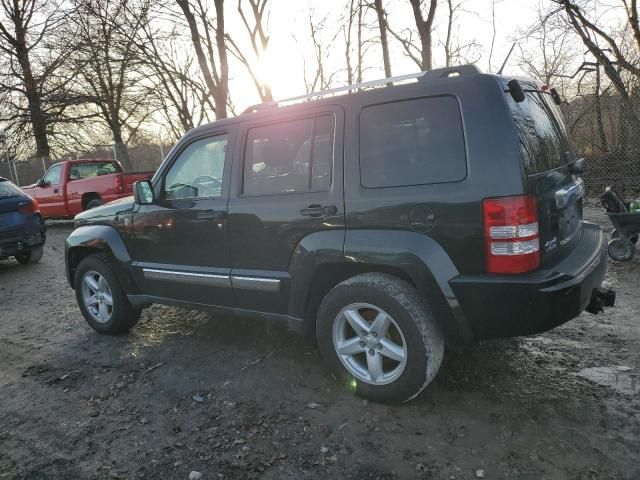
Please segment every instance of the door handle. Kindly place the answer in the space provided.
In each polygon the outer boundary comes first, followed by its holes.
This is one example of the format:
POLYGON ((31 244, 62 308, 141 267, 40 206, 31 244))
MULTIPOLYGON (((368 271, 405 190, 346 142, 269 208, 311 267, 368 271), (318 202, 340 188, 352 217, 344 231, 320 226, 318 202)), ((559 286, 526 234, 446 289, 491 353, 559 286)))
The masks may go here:
POLYGON ((206 220, 221 221, 226 218, 226 211, 222 210, 205 210, 198 214, 198 218, 201 220, 206 220))
POLYGON ((59 189, 58 188, 54 188, 53 193, 59 193, 59 189))
POLYGON ((311 205, 306 208, 301 209, 300 213, 305 216, 316 217, 327 217, 333 215, 337 212, 337 207, 334 205, 328 205, 324 206, 320 205, 311 205))

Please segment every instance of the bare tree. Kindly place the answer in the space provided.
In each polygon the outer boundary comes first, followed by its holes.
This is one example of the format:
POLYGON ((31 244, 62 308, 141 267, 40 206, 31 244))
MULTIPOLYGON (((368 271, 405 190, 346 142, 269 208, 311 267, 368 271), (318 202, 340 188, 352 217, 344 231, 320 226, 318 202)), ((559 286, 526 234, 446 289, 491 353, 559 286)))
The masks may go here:
POLYGON ((571 30, 564 21, 560 21, 552 15, 554 11, 540 5, 536 11, 535 21, 528 28, 519 30, 516 40, 518 47, 518 54, 516 58, 516 62, 522 71, 528 76, 548 85, 552 85, 558 89, 561 95, 566 98, 568 87, 571 83, 571 77, 576 68, 576 60, 582 53, 575 48, 574 37, 571 30))
MULTIPOLYGON (((620 47, 613 33, 606 32, 604 28, 597 25, 596 20, 588 17, 583 8, 585 4, 580 4, 576 1, 566 0, 552 0, 560 6, 566 20, 571 27, 579 36, 586 47, 596 60, 603 68, 604 72, 623 99, 629 99, 629 92, 622 77, 622 72, 626 72, 634 77, 640 79, 640 66, 635 60, 628 58, 620 47), (601 47, 599 42, 603 42, 607 47, 601 47)), ((632 31, 637 42, 636 48, 640 50, 640 35, 638 35, 638 17, 636 1, 632 0, 631 5, 623 0, 628 16, 628 24, 632 31)))
POLYGON ((77 27, 80 44, 76 58, 80 75, 77 88, 88 93, 88 101, 96 106, 99 114, 111 132, 117 157, 127 171, 132 169, 127 147, 128 140, 132 138, 149 115, 148 100, 139 87, 145 72, 141 72, 141 63, 137 47, 137 33, 146 16, 148 4, 144 2, 138 6, 139 10, 136 16, 129 16, 128 0, 76 0, 77 12, 74 16, 77 27))
MULTIPOLYGON (((330 87, 335 76, 339 72, 335 70, 327 74, 325 66, 329 50, 326 46, 322 39, 326 26, 326 17, 319 21, 314 19, 313 12, 309 12, 309 18, 310 36, 312 41, 314 54, 314 64, 315 68, 311 78, 307 78, 307 60, 303 59, 304 69, 304 80, 307 93, 326 89, 330 87)), ((331 46, 339 34, 340 30, 337 30, 327 43, 331 46)))
POLYGON ((445 56, 445 66, 448 67, 464 63, 475 63, 481 58, 480 47, 476 40, 472 39, 463 43, 460 42, 458 17, 458 13, 463 10, 464 1, 447 0, 447 26, 445 38, 442 44, 445 56))
POLYGON ((387 25, 389 31, 402 45, 406 55, 422 70, 431 70, 433 67, 433 35, 434 23, 438 0, 409 0, 412 8, 413 16, 418 34, 418 41, 413 40, 413 31, 406 29, 400 32, 396 32, 387 25), (423 12, 423 4, 429 3, 426 15, 423 12))
POLYGON ((151 22, 141 26, 140 35, 140 45, 143 65, 149 70, 149 78, 148 95, 152 97, 166 122, 167 129, 172 139, 177 140, 185 133, 196 126, 213 119, 215 106, 204 82, 192 51, 184 51, 182 40, 176 24, 170 32, 165 33, 159 29, 152 29, 151 22))
POLYGON ((229 42, 231 53, 244 65, 251 77, 258 93, 263 102, 268 102, 273 101, 273 97, 270 85, 256 73, 255 63, 259 62, 268 49, 269 43, 269 37, 267 33, 267 27, 266 10, 269 0, 248 0, 251 13, 251 18, 247 13, 243 7, 243 0, 238 0, 238 12, 249 37, 253 55, 253 60, 246 54, 242 50, 236 40, 232 38, 228 33, 226 37, 229 42))
POLYGON ((224 0, 214 0, 215 12, 215 29, 208 10, 200 0, 175 0, 181 9, 189 28, 192 43, 201 72, 208 89, 208 94, 213 98, 216 118, 221 119, 227 117, 227 108, 229 93, 229 72, 225 31, 224 0), (215 42, 211 35, 211 31, 215 31, 215 42))
POLYGON ((1 0, 0 5, 0 52, 3 56, 0 60, 0 91, 7 105, 15 107, 0 119, 10 123, 23 122, 22 127, 29 123, 35 143, 37 157, 48 159, 51 152, 49 137, 52 122, 61 115, 64 109, 47 111, 46 101, 47 97, 53 98, 60 94, 67 82, 55 78, 73 47, 69 44, 63 53, 53 47, 55 31, 59 28, 66 14, 57 2, 46 3, 35 0, 1 0), (44 48, 49 50, 48 58, 43 59, 38 50, 44 48), (22 103, 23 98, 27 104, 22 103))
POLYGON ((385 77, 387 78, 391 77, 391 66, 389 52, 389 46, 387 36, 388 26, 385 11, 382 4, 382 0, 374 0, 373 6, 375 10, 377 17, 383 61, 385 77))
POLYGON ((622 4, 627 15, 627 21, 626 28, 622 34, 606 30, 606 27, 597 25, 598 19, 589 14, 594 10, 587 8, 593 4, 588 0, 552 0, 559 7, 556 12, 562 14, 564 19, 567 23, 579 37, 589 52, 600 66, 621 100, 620 117, 619 145, 625 150, 630 145, 629 138, 637 138, 640 133, 640 120, 634 106, 629 82, 625 81, 625 76, 633 80, 632 85, 637 85, 640 81, 640 64, 639 60, 640 44, 637 4, 635 0, 628 1, 622 0, 622 4), (625 44, 625 35, 627 31, 632 31, 633 41, 626 49, 621 46, 625 44))

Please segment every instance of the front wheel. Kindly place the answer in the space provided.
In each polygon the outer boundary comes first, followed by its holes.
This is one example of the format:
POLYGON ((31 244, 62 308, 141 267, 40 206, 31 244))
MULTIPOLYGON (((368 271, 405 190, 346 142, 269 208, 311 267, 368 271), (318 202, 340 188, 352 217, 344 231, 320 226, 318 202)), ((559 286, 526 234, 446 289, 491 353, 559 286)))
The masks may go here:
POLYGON ((15 258, 20 264, 24 265, 36 263, 40 261, 43 255, 43 246, 39 246, 34 248, 27 252, 21 253, 15 256, 15 258))
POLYGON ((142 311, 132 306, 112 270, 106 258, 98 255, 90 255, 82 260, 78 266, 75 276, 75 291, 78 304, 85 319, 92 328, 101 333, 112 334, 120 334, 128 331, 137 323, 142 311))
POLYGON ((319 348, 327 365, 340 380, 353 388, 359 396, 382 403, 400 403, 408 401, 417 396, 435 377, 442 362, 444 350, 444 338, 428 307, 415 288, 403 280, 388 274, 369 273, 355 276, 334 287, 323 300, 318 313, 317 332, 319 348))

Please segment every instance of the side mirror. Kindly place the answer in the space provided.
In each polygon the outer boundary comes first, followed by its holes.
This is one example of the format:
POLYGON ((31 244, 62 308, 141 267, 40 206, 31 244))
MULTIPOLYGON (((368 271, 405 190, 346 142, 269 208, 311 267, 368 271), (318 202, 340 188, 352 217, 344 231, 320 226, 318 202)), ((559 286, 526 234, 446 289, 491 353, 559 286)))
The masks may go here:
POLYGON ((43 179, 45 178, 41 178, 37 181, 36 186, 39 187, 43 187, 47 186, 47 182, 43 179))
POLYGON ((150 181, 146 180, 142 180, 140 181, 135 181, 133 187, 134 199, 137 204, 144 205, 151 204, 155 201, 153 187, 150 181))

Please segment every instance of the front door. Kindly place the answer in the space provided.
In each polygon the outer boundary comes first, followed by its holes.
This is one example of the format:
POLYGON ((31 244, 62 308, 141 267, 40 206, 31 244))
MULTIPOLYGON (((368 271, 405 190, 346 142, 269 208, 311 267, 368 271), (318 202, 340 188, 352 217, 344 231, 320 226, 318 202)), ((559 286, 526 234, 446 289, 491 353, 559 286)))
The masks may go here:
POLYGON ((158 199, 154 204, 137 206, 133 216, 131 246, 134 272, 143 293, 154 297, 207 305, 232 306, 233 298, 229 276, 230 267, 227 234, 228 175, 230 159, 227 154, 230 136, 226 131, 185 142, 154 181, 154 186, 158 199))
POLYGON ((233 174, 233 190, 229 204, 229 233, 232 268, 231 276, 237 303, 247 309, 275 313, 288 313, 288 294, 291 287, 288 274, 291 259, 301 241, 313 234, 336 234, 334 238, 344 239, 341 233, 345 229, 342 170, 342 137, 344 114, 339 107, 325 108, 314 113, 308 111, 303 115, 285 117, 281 115, 269 121, 256 120, 245 125, 237 149, 239 160, 233 174))
POLYGON ((45 217, 62 217, 67 215, 64 199, 64 194, 62 186, 62 164, 56 164, 49 168, 43 179, 42 186, 36 186, 34 189, 34 195, 39 204, 41 214, 45 217))

